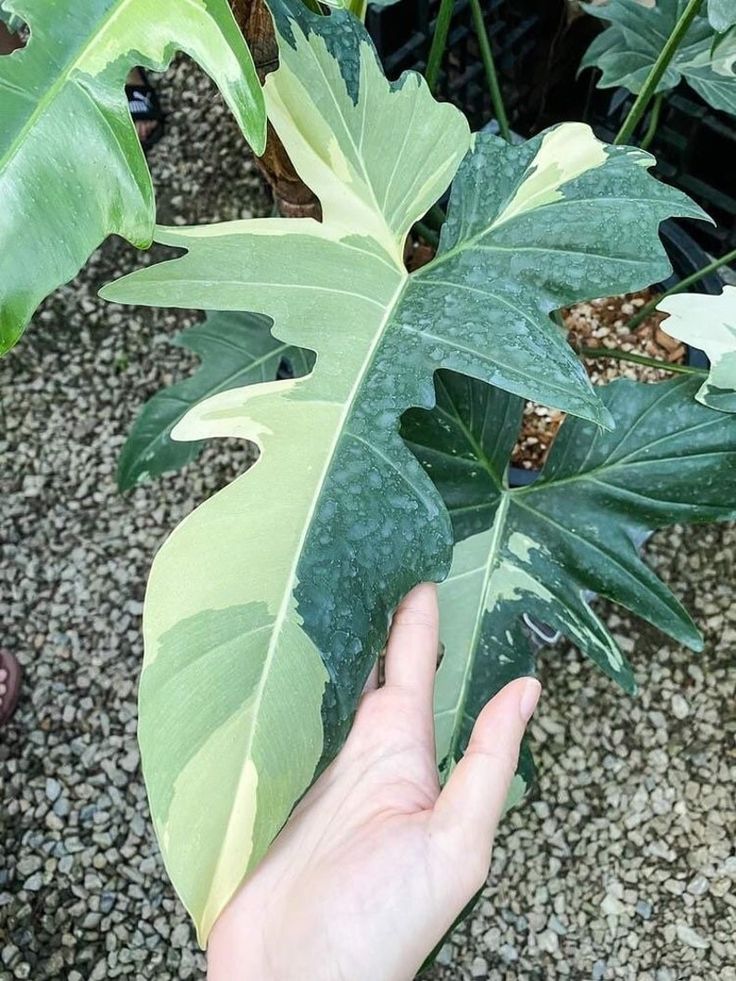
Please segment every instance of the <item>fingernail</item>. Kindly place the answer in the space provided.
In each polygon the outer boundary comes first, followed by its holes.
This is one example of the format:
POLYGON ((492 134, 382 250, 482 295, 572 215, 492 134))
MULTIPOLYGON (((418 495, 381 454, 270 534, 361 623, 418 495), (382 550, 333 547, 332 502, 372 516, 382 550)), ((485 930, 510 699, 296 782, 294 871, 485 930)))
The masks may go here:
POLYGON ((541 686, 538 680, 534 678, 528 678, 525 683, 522 691, 519 706, 521 716, 525 724, 529 722, 536 708, 541 692, 541 686))

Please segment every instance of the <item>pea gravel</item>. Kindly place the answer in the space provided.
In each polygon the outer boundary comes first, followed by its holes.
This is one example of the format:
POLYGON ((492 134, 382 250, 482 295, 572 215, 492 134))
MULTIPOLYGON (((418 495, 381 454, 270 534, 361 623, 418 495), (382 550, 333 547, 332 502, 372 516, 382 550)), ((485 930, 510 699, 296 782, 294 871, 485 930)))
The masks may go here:
MULTIPOLYGON (((141 657, 140 618, 147 568, 164 535, 198 503, 247 465, 250 451, 235 442, 212 447, 186 471, 120 497, 113 475, 121 445, 142 400, 194 365, 188 354, 166 342, 196 315, 118 308, 96 299, 100 283, 149 260, 117 241, 104 245, 77 280, 47 301, 19 348, 0 364, 0 645, 16 653, 27 671, 19 713, 0 736, 0 980, 204 979, 204 964, 186 917, 165 876, 149 823, 136 743, 136 684, 141 657)), ((507 818, 498 838, 489 885, 475 912, 442 949, 432 979, 604 979, 736 981, 736 857, 733 853, 736 605, 732 602, 736 534, 731 526, 658 534, 649 548, 653 563, 693 611, 706 636, 706 652, 696 657, 611 609, 600 607, 637 666, 642 691, 635 701, 621 695, 575 652, 560 647, 545 657, 542 668, 545 692, 532 735, 542 779, 535 801, 507 818)), ((211 84, 182 59, 161 82, 162 99, 171 113, 167 134, 151 155, 162 220, 181 224, 266 214, 271 206, 252 163, 211 84)))

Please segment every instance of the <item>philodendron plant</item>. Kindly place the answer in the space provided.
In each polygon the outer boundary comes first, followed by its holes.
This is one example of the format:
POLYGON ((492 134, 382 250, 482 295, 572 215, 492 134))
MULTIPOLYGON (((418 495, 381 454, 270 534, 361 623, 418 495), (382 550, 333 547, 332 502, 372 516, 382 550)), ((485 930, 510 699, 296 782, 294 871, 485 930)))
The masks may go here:
POLYGON ((730 30, 736 23, 736 5, 730 0, 709 0, 707 11, 703 0, 656 0, 656 4, 644 4, 639 0, 608 0, 604 5, 585 4, 584 9, 591 15, 609 22, 609 27, 593 41, 581 63, 581 68, 596 66, 602 73, 597 85, 602 88, 622 86, 635 94, 640 93, 662 53, 664 41, 673 36, 679 24, 683 25, 683 32, 655 87, 655 92, 662 94, 673 90, 683 78, 711 107, 736 115, 736 32, 730 30))
MULTIPOLYGON (((102 291, 110 301, 214 310, 180 340, 203 358, 196 375, 148 404, 121 459, 119 481, 124 487, 192 460, 206 437, 237 435, 260 448, 257 464, 183 520, 155 558, 145 603, 139 734, 152 814, 168 870, 205 943, 214 920, 286 821, 295 803, 342 745, 364 682, 383 646, 392 612, 403 595, 420 580, 440 581, 444 656, 437 678, 437 759, 444 776, 460 756, 477 709, 507 680, 535 668, 528 618, 562 631, 626 689, 634 688, 631 669, 587 599, 592 591, 607 596, 697 650, 700 636, 685 611, 642 561, 638 546, 653 529, 674 522, 734 518, 735 421, 700 390, 707 375, 653 385, 620 382, 596 391, 551 314, 577 301, 639 289, 666 277, 670 269, 657 229, 670 216, 705 217, 684 195, 651 177, 653 158, 635 147, 603 145, 582 123, 563 123, 517 145, 471 130, 459 110, 434 100, 424 80, 412 72, 389 84, 362 25, 345 9, 320 17, 295 0, 273 0, 281 65, 265 82, 265 110, 301 177, 320 199, 324 219, 255 219, 194 228, 157 228, 154 239, 186 254, 126 277, 102 291), (540 479, 527 489, 510 489, 506 471, 525 398, 568 413, 540 479), (406 236, 452 184, 435 258, 411 275, 403 264, 406 236)), ((234 36, 224 0, 190 0, 185 9, 209 29, 206 51, 176 0, 161 5, 153 31, 132 0, 98 0, 94 5, 106 43, 78 31, 31 114, 60 143, 57 98, 92 99, 124 149, 93 128, 96 166, 115 159, 115 172, 98 177, 100 205, 64 257, 50 249, 35 281, 27 268, 4 270, 2 312, 5 346, 12 344, 39 298, 76 268, 110 230, 144 245, 151 233, 150 183, 123 122, 117 95, 126 67, 147 54, 151 64, 164 64, 172 38, 211 67, 256 151, 262 147, 264 113, 246 49, 234 36), (131 173, 147 194, 130 197, 131 173)), ((37 180, 44 160, 20 100, 0 177, 11 188, 18 160, 37 180)), ((94 198, 88 162, 77 147, 64 149, 64 167, 80 169, 79 186, 94 198)), ((0 83, 31 91, 22 53, 9 67, 0 63, 0 83)), ((40 30, 25 54, 27 65, 49 53, 51 36, 40 30)), ((67 189, 55 204, 59 227, 77 198, 67 189)), ((14 0, 13 9, 32 20, 38 0, 14 0)), ((21 228, 13 197, 1 232, 21 228)), ((715 356, 709 394, 724 384, 715 356)), ((526 754, 515 790, 521 794, 530 769, 526 754)), ((18 264, 31 246, 21 237, 18 264)))
MULTIPOLYGON (((157 229, 156 240, 186 254, 128 276, 102 291, 110 301, 261 314, 273 324, 271 373, 285 355, 294 376, 264 383, 251 374, 234 390, 212 356, 213 338, 199 348, 204 364, 190 384, 206 398, 182 417, 169 406, 163 413, 177 441, 236 435, 257 443, 261 455, 253 468, 199 507, 175 530, 154 561, 143 618, 146 648, 140 698, 140 742, 154 820, 168 869, 205 942, 215 918, 286 820, 294 804, 342 744, 365 679, 383 646, 391 613, 402 596, 419 580, 442 581, 446 652, 438 683, 438 748, 444 773, 462 752, 470 719, 499 683, 532 665, 521 609, 568 633, 607 672, 631 688, 632 676, 612 638, 582 597, 587 588, 608 595, 696 648, 698 633, 678 603, 638 558, 637 545, 650 529, 673 520, 712 520, 734 514, 725 478, 714 500, 701 503, 693 473, 706 462, 687 433, 702 429, 722 447, 730 418, 692 401, 692 380, 660 389, 625 386, 598 394, 550 313, 575 301, 642 288, 670 271, 657 229, 668 216, 704 217, 698 207, 648 174, 654 159, 634 148, 603 146, 583 124, 563 124, 515 147, 489 134, 471 134, 462 113, 433 99, 421 77, 409 73, 393 84, 386 81, 366 33, 346 12, 324 17, 274 2, 281 65, 265 82, 266 110, 299 173, 321 200, 324 219, 257 219, 204 227, 157 229), (508 491, 504 475, 522 397, 556 406, 571 415, 553 473, 525 494, 508 491), (434 261, 409 275, 402 260, 407 233, 452 183, 448 213, 434 261), (640 472, 651 474, 635 506, 626 485, 640 472), (693 458, 685 492, 683 471, 666 462, 688 452, 693 458), (652 452, 661 443, 668 452, 656 469, 652 452), (472 486, 479 498, 455 508, 472 486), (573 500, 575 514, 559 514, 573 500), (664 502, 663 482, 674 485, 664 502)), ((124 468, 126 484, 153 470, 143 443, 154 438, 159 405, 147 409, 154 426, 124 468)), ((242 368, 269 355, 253 346, 267 329, 249 314, 239 335, 248 352, 242 368)))

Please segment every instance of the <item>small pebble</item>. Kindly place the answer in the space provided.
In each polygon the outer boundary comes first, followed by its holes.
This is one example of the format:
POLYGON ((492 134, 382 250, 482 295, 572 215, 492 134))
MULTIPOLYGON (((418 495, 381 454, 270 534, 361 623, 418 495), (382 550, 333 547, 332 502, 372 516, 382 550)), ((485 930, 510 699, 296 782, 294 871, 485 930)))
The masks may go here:
POLYGON ((672 712, 675 717, 680 720, 684 720, 691 713, 686 699, 681 694, 677 693, 672 696, 671 703, 672 712))
POLYGON ((686 924, 678 923, 676 930, 678 939, 684 944, 694 949, 703 950, 707 949, 710 945, 709 940, 700 935, 698 932, 686 924))

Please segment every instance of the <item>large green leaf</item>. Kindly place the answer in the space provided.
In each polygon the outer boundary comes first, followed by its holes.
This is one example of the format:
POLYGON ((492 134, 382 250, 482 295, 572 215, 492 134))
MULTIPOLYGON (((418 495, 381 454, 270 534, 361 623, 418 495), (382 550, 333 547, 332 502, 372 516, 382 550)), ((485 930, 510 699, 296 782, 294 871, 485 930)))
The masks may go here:
POLYGON ((202 442, 182 441, 172 438, 172 432, 190 409, 199 402, 222 391, 275 379, 282 360, 288 361, 295 377, 308 373, 314 360, 309 353, 276 340, 270 333, 270 320, 257 314, 236 312, 219 312, 208 315, 204 322, 182 332, 171 342, 200 355, 202 364, 192 377, 157 392, 143 407, 122 449, 118 465, 118 487, 123 492, 139 483, 168 471, 178 470, 196 457, 202 449, 202 442))
POLYGON ((572 300, 626 290, 663 278, 669 267, 657 234, 658 223, 672 212, 700 214, 682 195, 650 178, 650 158, 633 149, 603 147, 584 126, 571 123, 514 148, 490 136, 477 136, 455 182, 437 259, 410 277, 401 262, 406 232, 444 190, 471 144, 467 123, 457 109, 434 101, 422 79, 411 73, 392 85, 385 80, 366 34, 355 19, 341 13, 316 18, 297 8, 296 22, 279 17, 280 67, 265 86, 269 116, 298 171, 322 202, 324 221, 259 219, 204 228, 159 230, 158 240, 187 249, 186 256, 136 273, 102 292, 117 301, 173 306, 257 310, 273 318, 276 338, 317 352, 316 368, 305 378, 220 394, 194 409, 176 431, 193 439, 225 434, 255 440, 262 451, 256 466, 185 519, 155 558, 144 619, 146 650, 141 686, 140 739, 155 823, 171 875, 203 935, 252 863, 259 859, 320 764, 338 750, 397 601, 419 580, 440 580, 448 571, 453 536, 441 498, 397 433, 399 416, 408 406, 433 404, 433 371, 444 365, 607 424, 610 418, 548 313, 572 300), (222 810, 197 814, 198 837, 185 832, 195 799, 215 798, 222 810), (222 754, 225 726, 241 726, 242 739, 222 754), (183 702, 184 649, 197 671, 183 702), (221 705, 211 687, 226 677, 229 700, 221 705), (249 630, 249 651, 236 639, 249 630))
POLYGON ((716 31, 725 32, 736 25, 736 3, 732 0, 708 0, 708 16, 711 24, 716 31))
MULTIPOLYGON (((645 7, 636 0, 611 0, 603 6, 583 5, 588 14, 610 21, 610 26, 591 43, 579 67, 598 67, 602 73, 598 87, 623 86, 633 93, 638 93, 689 0, 658 0, 656 7, 645 7)), ((736 42, 733 37, 719 38, 704 13, 696 16, 660 81, 656 91, 665 93, 677 86, 682 78, 714 108, 736 114, 736 79, 733 74, 732 64, 736 42)))
POLYGON ((505 477, 507 463, 518 433, 522 400, 449 371, 438 374, 437 407, 431 412, 413 410, 405 415, 402 431, 441 493, 451 515, 457 542, 450 578, 440 587, 444 657, 438 675, 436 700, 438 757, 453 760, 463 749, 472 723, 485 701, 509 679, 533 671, 535 652, 529 628, 561 631, 627 690, 635 688, 633 674, 615 641, 587 601, 592 592, 613 600, 695 650, 701 648, 700 636, 684 608, 642 560, 639 547, 652 530, 669 525, 736 518, 736 429, 728 416, 697 403, 693 397, 701 381, 697 375, 652 385, 619 380, 601 391, 618 427, 607 433, 582 420, 568 418, 562 426, 540 477, 529 487, 509 489, 505 477))
POLYGON ((139 64, 163 70, 177 48, 191 55, 215 80, 254 150, 261 153, 265 137, 265 115, 262 93, 248 49, 225 0, 71 0, 6 0, 6 7, 22 16, 32 29, 27 46, 0 61, 0 354, 14 345, 39 302, 56 287, 74 276, 94 249, 110 234, 119 234, 138 247, 150 246, 154 224, 154 198, 150 175, 128 109, 123 87, 130 67, 139 64))
POLYGON ((658 304, 658 309, 670 315, 662 326, 667 333, 692 346, 705 351, 710 361, 710 371, 697 393, 696 398, 705 405, 729 413, 736 412, 736 286, 725 286, 721 295, 682 294, 669 297, 658 304))

